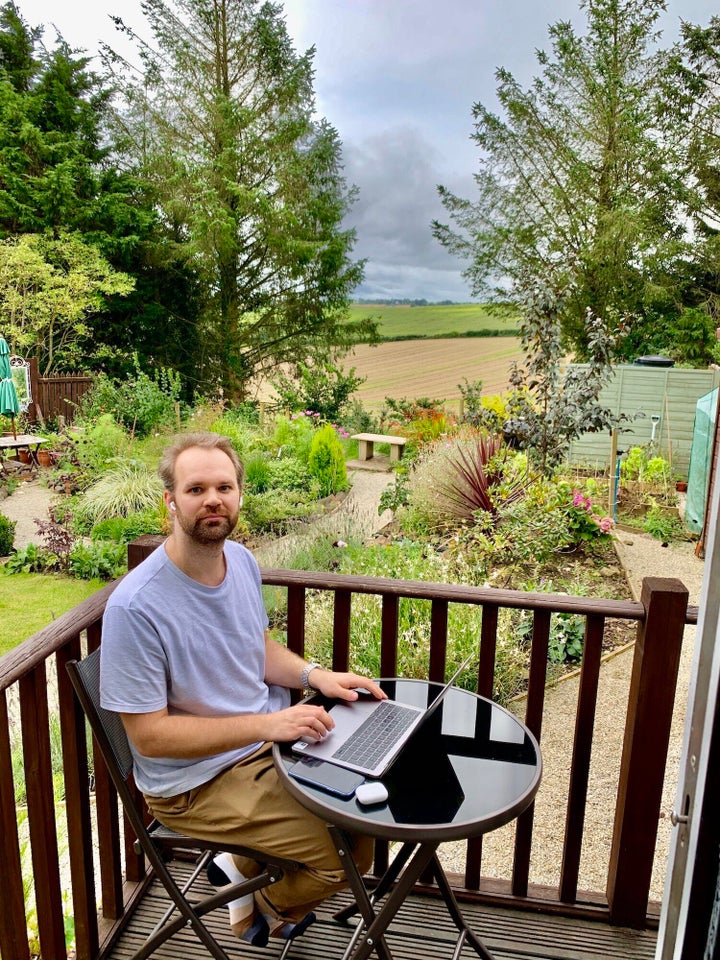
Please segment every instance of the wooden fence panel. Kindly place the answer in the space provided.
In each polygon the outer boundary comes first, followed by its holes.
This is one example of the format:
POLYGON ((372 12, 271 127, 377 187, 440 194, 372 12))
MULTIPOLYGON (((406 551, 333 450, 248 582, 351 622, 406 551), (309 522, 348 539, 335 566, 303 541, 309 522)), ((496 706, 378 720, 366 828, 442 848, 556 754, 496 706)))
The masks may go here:
POLYGON ((78 404, 83 395, 89 391, 94 383, 94 378, 88 375, 63 374, 47 377, 40 377, 37 365, 37 360, 33 358, 29 361, 32 402, 28 410, 29 419, 34 423, 41 419, 52 420, 61 415, 69 424, 74 420, 78 404))

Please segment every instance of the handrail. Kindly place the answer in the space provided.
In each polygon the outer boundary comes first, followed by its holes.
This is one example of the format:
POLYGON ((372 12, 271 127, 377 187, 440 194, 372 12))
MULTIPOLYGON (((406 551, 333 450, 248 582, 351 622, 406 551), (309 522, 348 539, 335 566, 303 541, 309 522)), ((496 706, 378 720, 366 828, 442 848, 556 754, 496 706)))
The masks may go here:
POLYGON ((638 621, 644 619, 645 611, 640 602, 574 596, 562 593, 544 593, 400 579, 270 568, 261 568, 263 583, 269 585, 297 586, 320 590, 346 590, 354 593, 373 594, 421 599, 434 599, 479 605, 490 603, 499 607, 515 609, 531 609, 546 608, 556 612, 588 614, 638 621))

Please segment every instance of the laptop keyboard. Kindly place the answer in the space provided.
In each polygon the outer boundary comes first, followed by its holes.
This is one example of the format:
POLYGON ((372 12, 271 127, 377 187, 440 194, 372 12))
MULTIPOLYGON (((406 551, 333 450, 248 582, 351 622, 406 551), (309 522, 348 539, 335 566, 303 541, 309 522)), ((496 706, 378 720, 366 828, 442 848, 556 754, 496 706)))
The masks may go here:
POLYGON ((383 701, 371 715, 331 757, 371 769, 386 755, 401 735, 413 722, 418 716, 418 712, 393 702, 383 701))

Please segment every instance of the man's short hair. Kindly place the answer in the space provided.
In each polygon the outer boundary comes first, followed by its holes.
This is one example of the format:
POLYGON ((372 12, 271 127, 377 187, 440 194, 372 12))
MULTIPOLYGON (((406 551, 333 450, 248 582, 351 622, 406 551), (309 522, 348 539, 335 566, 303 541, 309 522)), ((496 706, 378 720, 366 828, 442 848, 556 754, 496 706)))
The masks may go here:
POLYGON ((228 456, 234 467, 239 487, 242 491, 245 473, 243 464, 228 438, 219 434, 208 432, 198 432, 180 435, 170 446, 166 448, 159 463, 158 472, 165 489, 169 492, 173 492, 175 487, 175 466, 178 456, 187 449, 196 448, 208 450, 219 449, 228 456))

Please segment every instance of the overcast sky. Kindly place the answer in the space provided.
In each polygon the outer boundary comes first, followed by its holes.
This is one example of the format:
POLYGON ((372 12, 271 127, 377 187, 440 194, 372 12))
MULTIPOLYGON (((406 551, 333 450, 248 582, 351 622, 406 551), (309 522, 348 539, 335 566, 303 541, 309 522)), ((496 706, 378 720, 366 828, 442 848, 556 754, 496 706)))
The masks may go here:
MULTIPOLYGON (((463 266, 435 242, 429 229, 432 219, 446 219, 435 188, 442 183, 463 196, 473 196, 472 176, 479 155, 470 140, 472 103, 478 102, 495 109, 495 70, 507 67, 524 86, 539 74, 535 51, 549 48, 547 24, 569 19, 582 33, 585 17, 575 0, 367 0, 287 0, 284 4, 289 32, 301 52, 314 44, 318 112, 338 130, 342 143, 346 178, 361 191, 348 222, 357 229, 356 256, 367 259, 365 279, 356 296, 471 300, 469 288, 461 276, 463 266)), ((46 40, 53 40, 53 22, 68 42, 94 54, 101 39, 119 47, 119 39, 108 15, 120 15, 127 24, 142 28, 139 0, 16 0, 22 16, 32 25, 47 24, 46 40)), ((678 36, 680 18, 705 25, 718 9, 716 0, 668 0, 668 10, 660 24, 667 45, 678 36)))

